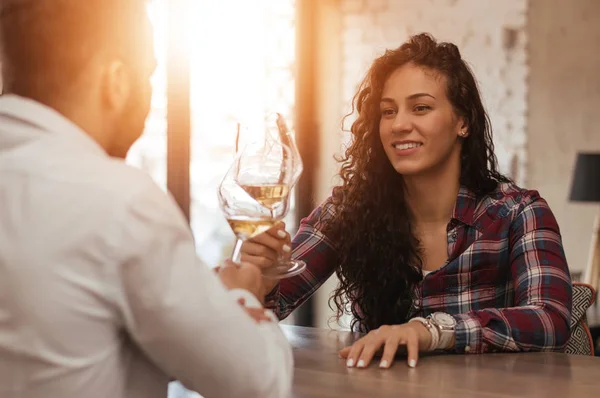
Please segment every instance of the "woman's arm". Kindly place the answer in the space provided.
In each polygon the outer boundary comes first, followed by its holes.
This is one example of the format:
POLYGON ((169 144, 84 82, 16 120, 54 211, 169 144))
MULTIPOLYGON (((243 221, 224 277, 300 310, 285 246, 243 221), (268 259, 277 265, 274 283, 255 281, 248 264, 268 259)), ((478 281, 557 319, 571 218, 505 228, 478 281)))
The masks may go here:
POLYGON ((570 323, 572 299, 572 286, 558 225, 553 214, 545 200, 538 198, 525 206, 512 222, 509 235, 511 250, 510 256, 512 284, 514 291, 514 307, 499 309, 484 309, 454 316, 457 322, 454 348, 457 352, 474 353, 483 353, 491 351, 562 351, 570 336, 570 323))
POLYGON ((325 224, 334 217, 334 207, 328 199, 324 204, 315 209, 308 217, 302 220, 299 229, 292 242, 292 258, 307 262, 307 269, 299 275, 281 280, 265 298, 265 306, 275 312, 279 319, 284 319, 296 308, 309 298, 334 272, 337 259, 337 253, 334 245, 323 232, 325 224))
POLYGON ((408 363, 412 368, 416 365, 419 351, 428 351, 440 349, 472 354, 499 351, 562 351, 570 336, 570 327, 572 287, 557 223, 546 202, 542 199, 537 198, 524 207, 512 223, 507 238, 511 240, 510 271, 514 293, 514 306, 509 308, 490 308, 452 316, 456 321, 454 336, 442 336, 442 332, 430 319, 416 318, 403 325, 385 325, 372 331, 349 347, 344 348, 339 354, 347 360, 347 366, 367 367, 377 351, 384 347, 380 367, 389 367, 399 346, 406 346, 408 350, 408 363))

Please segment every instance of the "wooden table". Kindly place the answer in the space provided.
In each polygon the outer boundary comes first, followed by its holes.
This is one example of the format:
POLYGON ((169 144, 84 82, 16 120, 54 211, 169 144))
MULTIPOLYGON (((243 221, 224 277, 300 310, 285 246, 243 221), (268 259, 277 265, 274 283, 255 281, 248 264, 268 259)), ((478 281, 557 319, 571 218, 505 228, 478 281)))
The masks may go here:
POLYGON ((418 366, 414 369, 407 368, 405 359, 399 358, 389 370, 381 370, 374 364, 363 370, 345 368, 345 361, 338 357, 338 350, 351 343, 355 337, 352 333, 281 325, 294 350, 295 363, 294 398, 317 398, 339 397, 348 398, 383 397, 406 398, 415 397, 426 398, 430 397, 483 398, 525 397, 529 398, 567 397, 572 398, 600 397, 600 358, 552 353, 497 354, 475 355, 431 355, 421 357, 418 366))

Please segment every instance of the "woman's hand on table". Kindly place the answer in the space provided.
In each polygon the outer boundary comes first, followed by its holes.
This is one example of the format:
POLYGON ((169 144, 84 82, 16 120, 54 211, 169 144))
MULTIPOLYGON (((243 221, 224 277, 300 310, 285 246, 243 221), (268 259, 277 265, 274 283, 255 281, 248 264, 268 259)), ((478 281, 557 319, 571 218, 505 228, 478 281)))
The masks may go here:
POLYGON ((408 366, 415 367, 417 363, 420 350, 424 351, 431 345, 431 335, 427 328, 420 322, 411 322, 399 325, 384 325, 377 329, 373 330, 350 346, 345 348, 340 351, 340 356, 346 360, 347 367, 351 367, 364 368, 368 367, 376 353, 383 349, 383 353, 379 365, 380 368, 389 368, 393 362, 397 351, 400 346, 405 346, 408 354, 408 366))

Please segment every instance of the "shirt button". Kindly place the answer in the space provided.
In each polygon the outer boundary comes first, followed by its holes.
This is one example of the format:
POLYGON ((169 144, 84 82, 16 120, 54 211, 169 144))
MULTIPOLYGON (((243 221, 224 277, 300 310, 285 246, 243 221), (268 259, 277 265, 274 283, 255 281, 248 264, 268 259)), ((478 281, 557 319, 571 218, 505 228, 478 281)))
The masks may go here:
POLYGON ((470 346, 466 346, 464 349, 464 351, 468 353, 468 351, 469 353, 471 349, 470 346))

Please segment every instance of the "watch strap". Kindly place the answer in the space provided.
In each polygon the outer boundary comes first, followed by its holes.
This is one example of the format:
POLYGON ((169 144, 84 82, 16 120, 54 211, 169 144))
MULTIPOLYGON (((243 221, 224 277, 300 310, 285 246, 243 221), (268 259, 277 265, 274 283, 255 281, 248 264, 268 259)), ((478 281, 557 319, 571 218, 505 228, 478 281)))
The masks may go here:
POLYGON ((434 328, 438 330, 439 336, 438 343, 435 349, 445 350, 450 348, 452 340, 455 335, 455 327, 444 327, 440 325, 436 322, 434 317, 431 314, 428 318, 434 327, 434 328))
POLYGON ((431 337, 431 342, 429 346, 426 351, 432 351, 436 349, 439 344, 440 338, 440 332, 438 328, 432 323, 430 319, 425 318, 421 317, 416 317, 409 320, 409 322, 419 322, 423 324, 427 329, 430 333, 431 337))

